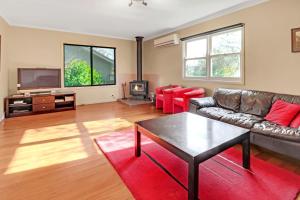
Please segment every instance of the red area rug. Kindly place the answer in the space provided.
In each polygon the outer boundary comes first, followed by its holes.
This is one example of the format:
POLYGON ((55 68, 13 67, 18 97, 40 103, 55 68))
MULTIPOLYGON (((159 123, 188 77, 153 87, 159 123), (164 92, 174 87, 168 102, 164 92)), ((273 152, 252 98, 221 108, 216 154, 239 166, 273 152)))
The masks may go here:
MULTIPOLYGON (((128 131, 118 132, 103 135, 95 140, 97 144, 116 170, 133 195, 138 200, 151 200, 155 199, 170 200, 180 200, 187 199, 187 190, 183 187, 187 187, 187 163, 143 136, 142 141, 142 156, 137 159, 134 155, 134 134, 132 130, 128 131), (149 155, 153 158, 175 177, 170 177, 167 172, 150 159, 149 155)), ((241 152, 232 148, 200 164, 199 169, 199 198, 203 200, 213 200, 217 199, 228 200, 294 200, 300 190, 300 176, 254 157, 251 157, 251 170, 246 170, 241 167, 241 152)))

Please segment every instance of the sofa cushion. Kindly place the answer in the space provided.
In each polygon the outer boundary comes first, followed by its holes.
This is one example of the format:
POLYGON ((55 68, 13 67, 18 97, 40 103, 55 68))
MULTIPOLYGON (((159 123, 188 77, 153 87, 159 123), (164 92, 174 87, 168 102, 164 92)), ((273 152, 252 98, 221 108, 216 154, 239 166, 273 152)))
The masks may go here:
POLYGON ((263 118, 254 115, 242 113, 228 113, 230 114, 226 114, 220 118, 220 122, 221 121, 228 123, 245 128, 249 129, 253 127, 254 124, 259 122, 263 121, 263 118))
POLYGON ((240 112, 244 113, 251 114, 263 117, 268 113, 270 108, 272 104, 272 100, 274 96, 274 94, 273 93, 257 91, 245 90, 243 91, 242 92, 241 99, 240 112))
POLYGON ((218 106, 222 107, 223 108, 232 110, 238 112, 240 107, 241 91, 242 90, 228 89, 224 89, 220 88, 214 91, 214 98, 218 106))
POLYGON ((290 127, 295 128, 300 128, 300 112, 293 120, 290 125, 290 127))
POLYGON ((220 120, 221 117, 228 114, 233 114, 234 112, 230 110, 218 107, 204 107, 206 108, 202 108, 198 110, 197 109, 197 114, 199 114, 203 116, 218 120, 220 120))
POLYGON ((282 100, 277 100, 272 106, 272 107, 270 111, 265 118, 267 120, 272 122, 283 126, 287 126, 291 123, 295 116, 299 113, 300 109, 300 104, 296 104, 288 103, 282 100))
POLYGON ((262 121, 264 122, 254 124, 253 128, 250 130, 253 132, 264 135, 269 136, 276 138, 283 139, 296 142, 300 142, 300 129, 297 129, 289 127, 282 126, 268 121, 262 121))

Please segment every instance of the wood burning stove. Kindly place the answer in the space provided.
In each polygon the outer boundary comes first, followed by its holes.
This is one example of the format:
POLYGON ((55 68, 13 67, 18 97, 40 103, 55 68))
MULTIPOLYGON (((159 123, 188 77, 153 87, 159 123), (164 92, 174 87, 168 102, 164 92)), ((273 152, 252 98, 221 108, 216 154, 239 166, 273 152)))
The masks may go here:
POLYGON ((143 37, 136 37, 137 45, 137 80, 131 81, 129 84, 130 95, 131 95, 135 97, 140 97, 144 99, 148 97, 148 81, 144 80, 142 80, 142 47, 143 37))
POLYGON ((141 80, 143 81, 131 81, 130 84, 130 95, 135 96, 140 96, 144 98, 147 98, 148 94, 148 81, 141 80))

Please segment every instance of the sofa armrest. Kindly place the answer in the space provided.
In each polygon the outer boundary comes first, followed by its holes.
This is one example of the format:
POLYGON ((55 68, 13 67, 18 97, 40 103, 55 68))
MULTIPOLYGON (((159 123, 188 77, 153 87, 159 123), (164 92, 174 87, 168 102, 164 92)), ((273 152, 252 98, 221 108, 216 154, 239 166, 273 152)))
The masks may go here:
POLYGON ((205 97, 203 98, 191 98, 190 100, 190 104, 191 104, 195 105, 197 109, 203 108, 206 107, 212 107, 216 106, 216 103, 213 97, 205 97))

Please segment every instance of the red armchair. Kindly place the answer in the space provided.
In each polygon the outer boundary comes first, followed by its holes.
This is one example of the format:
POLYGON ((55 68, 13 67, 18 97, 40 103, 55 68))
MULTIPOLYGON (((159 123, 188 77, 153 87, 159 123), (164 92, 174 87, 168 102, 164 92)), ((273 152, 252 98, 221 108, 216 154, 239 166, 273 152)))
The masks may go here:
POLYGON ((195 88, 189 91, 183 91, 185 90, 179 91, 174 93, 173 106, 173 113, 185 112, 189 110, 189 102, 191 98, 197 98, 204 97, 205 95, 205 91, 203 88, 195 89, 195 88))
POLYGON ((184 88, 179 87, 175 88, 163 90, 163 95, 164 99, 163 104, 163 113, 173 113, 173 105, 174 95, 176 96, 181 93, 188 92, 194 90, 191 88, 184 88))
POLYGON ((166 90, 171 90, 175 88, 180 88, 180 86, 176 85, 167 85, 169 86, 164 86, 156 88, 155 92, 156 96, 156 108, 159 109, 163 108, 164 107, 164 103, 165 99, 163 91, 166 90))
POLYGON ((162 94, 163 100, 162 99, 163 109, 163 113, 173 113, 173 105, 174 95, 178 96, 181 93, 188 92, 193 90, 192 88, 188 88, 174 87, 176 88, 171 88, 163 90, 163 96, 162 94))

